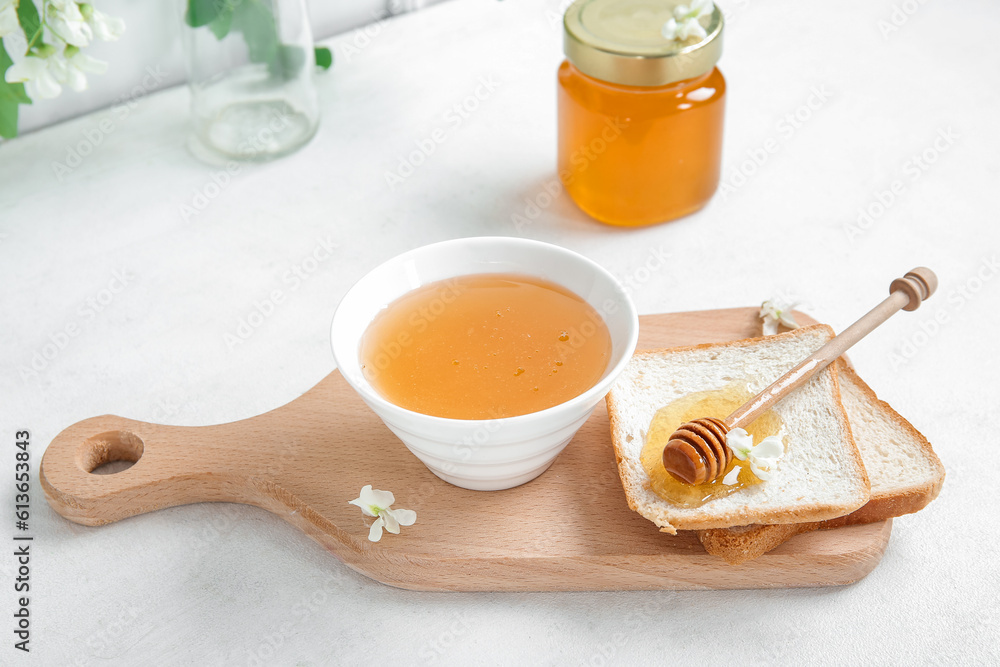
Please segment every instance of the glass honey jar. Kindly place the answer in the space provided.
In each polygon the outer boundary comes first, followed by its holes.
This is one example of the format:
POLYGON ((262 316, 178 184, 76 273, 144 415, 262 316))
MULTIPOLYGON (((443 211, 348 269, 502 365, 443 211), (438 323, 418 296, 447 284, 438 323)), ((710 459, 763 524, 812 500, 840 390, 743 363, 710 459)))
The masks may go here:
POLYGON ((670 0, 575 0, 564 16, 564 47, 566 58, 558 70, 558 173, 564 187, 579 207, 593 218, 612 225, 641 226, 677 219, 705 206, 719 183, 726 83, 716 65, 722 50, 723 17, 717 6, 696 1, 687 6, 670 0))

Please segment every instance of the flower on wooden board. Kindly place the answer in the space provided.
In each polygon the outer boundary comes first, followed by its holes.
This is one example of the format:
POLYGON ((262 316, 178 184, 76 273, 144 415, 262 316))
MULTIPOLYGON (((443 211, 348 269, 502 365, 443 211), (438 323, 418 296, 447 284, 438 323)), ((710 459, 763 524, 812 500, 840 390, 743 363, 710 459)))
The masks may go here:
POLYGON ((374 490, 371 485, 365 485, 361 490, 359 498, 348 502, 358 506, 366 516, 375 517, 375 521, 371 525, 368 539, 373 542, 377 542, 382 538, 383 528, 393 534, 398 534, 401 526, 411 526, 416 520, 416 512, 406 509, 391 509, 391 505, 396 501, 392 492, 381 490, 374 490))

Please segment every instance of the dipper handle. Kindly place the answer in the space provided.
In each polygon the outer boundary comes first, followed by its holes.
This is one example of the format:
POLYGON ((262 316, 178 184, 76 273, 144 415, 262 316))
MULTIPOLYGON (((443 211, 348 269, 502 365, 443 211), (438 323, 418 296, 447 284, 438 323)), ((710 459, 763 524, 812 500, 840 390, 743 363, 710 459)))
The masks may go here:
POLYGON ((933 271, 924 267, 917 267, 891 283, 889 296, 846 329, 782 376, 730 415, 724 421, 729 429, 746 427, 764 412, 831 363, 859 341, 901 309, 909 311, 915 310, 936 291, 938 281, 933 271))

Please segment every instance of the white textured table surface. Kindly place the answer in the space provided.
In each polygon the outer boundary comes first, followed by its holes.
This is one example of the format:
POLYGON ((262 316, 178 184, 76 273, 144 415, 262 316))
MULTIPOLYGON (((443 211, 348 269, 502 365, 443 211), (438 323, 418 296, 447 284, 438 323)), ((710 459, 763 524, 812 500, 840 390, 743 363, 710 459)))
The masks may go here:
POLYGON ((824 590, 559 594, 426 594, 391 589, 353 573, 304 535, 262 510, 232 505, 178 507, 95 529, 70 524, 47 507, 33 478, 30 656, 12 649, 14 557, 0 555, 1 665, 255 665, 527 663, 646 664, 681 656, 693 663, 998 663, 997 479, 999 281, 1000 105, 1000 6, 992 2, 845 2, 836 4, 730 2, 723 69, 729 84, 723 179, 733 188, 694 217, 634 232, 607 228, 586 219, 564 195, 537 212, 530 208, 554 174, 555 70, 562 55, 557 3, 455 0, 385 24, 359 53, 345 54, 351 34, 332 41, 339 61, 320 81, 323 123, 312 144, 286 160, 244 169, 221 188, 211 185, 214 170, 188 156, 187 90, 169 89, 142 99, 126 119, 100 112, 0 145, 0 327, 3 533, 13 532, 13 432, 31 429, 34 473, 44 447, 63 427, 86 417, 108 413, 173 424, 208 424, 250 417, 299 396, 333 368, 327 329, 340 295, 365 271, 394 254, 427 242, 468 235, 517 234, 561 244, 590 256, 628 282, 641 313, 751 305, 780 292, 801 298, 810 313, 840 329, 881 298, 891 278, 919 263, 937 269, 943 285, 925 309, 895 318, 851 354, 864 378, 932 440, 949 473, 943 493, 925 512, 896 521, 886 558, 872 574, 852 587, 824 590), (447 139, 393 192, 384 173, 439 127, 447 139), (52 168, 109 117, 114 127, 60 183, 52 168), (283 300, 239 345, 226 342, 275 289, 283 300), (848 229, 896 181, 896 199, 868 223, 848 229), (466 119, 448 112, 478 90, 482 99, 466 119), (671 261, 648 273, 656 253, 669 253, 671 261), (533 224, 516 228, 511 216, 531 213, 533 224), (758 168, 744 160, 773 148, 758 168), (62 348, 45 347, 70 329, 62 348))

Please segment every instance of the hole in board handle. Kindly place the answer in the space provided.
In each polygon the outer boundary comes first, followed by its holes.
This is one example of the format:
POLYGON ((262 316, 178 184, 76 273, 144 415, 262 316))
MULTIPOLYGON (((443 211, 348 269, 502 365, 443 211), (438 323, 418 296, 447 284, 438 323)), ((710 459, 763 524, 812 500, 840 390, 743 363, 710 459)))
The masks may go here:
POLYGON ((140 459, 144 450, 143 441, 133 433, 126 431, 110 431, 90 437, 83 442, 77 452, 76 461, 81 470, 88 473, 97 474, 113 474, 118 473, 130 467, 140 459))

